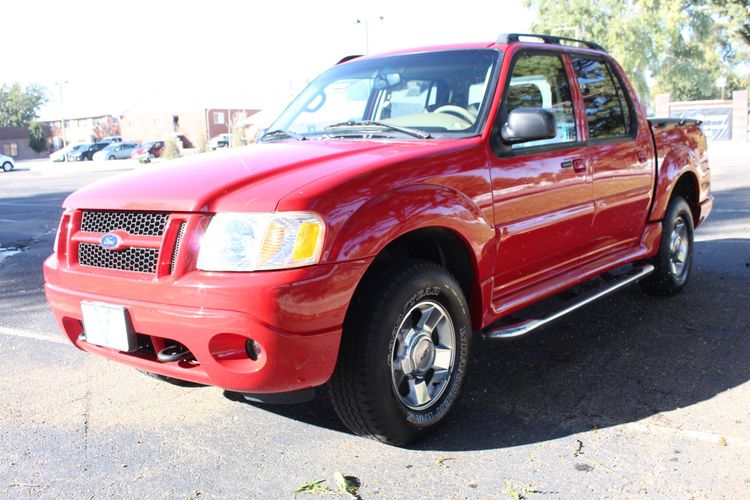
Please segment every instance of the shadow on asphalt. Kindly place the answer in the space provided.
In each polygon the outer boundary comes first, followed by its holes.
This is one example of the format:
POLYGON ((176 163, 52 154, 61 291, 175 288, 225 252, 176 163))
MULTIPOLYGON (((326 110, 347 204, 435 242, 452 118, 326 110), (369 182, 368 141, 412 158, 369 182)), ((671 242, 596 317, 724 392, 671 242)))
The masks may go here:
MULTIPOLYGON (((473 360, 462 398, 445 425, 413 448, 427 450, 474 450, 510 447, 555 439, 590 430, 632 422, 663 412, 696 404, 750 380, 750 338, 747 334, 750 279, 750 239, 728 239, 696 243, 695 266, 690 281, 681 294, 670 298, 649 297, 635 286, 593 304, 541 330, 537 334, 508 343, 493 343, 474 337, 473 360)), ((347 432, 336 416, 323 390, 314 401, 303 405, 274 406, 245 403, 285 417, 337 431, 347 432)))

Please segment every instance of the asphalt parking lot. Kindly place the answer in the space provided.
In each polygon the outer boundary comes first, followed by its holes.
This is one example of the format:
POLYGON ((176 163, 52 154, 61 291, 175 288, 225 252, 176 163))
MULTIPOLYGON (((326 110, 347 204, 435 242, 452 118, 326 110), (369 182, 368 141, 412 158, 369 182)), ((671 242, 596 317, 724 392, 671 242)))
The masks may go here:
POLYGON ((750 145, 715 144, 711 150, 716 205, 710 220, 696 232, 695 268, 684 293, 668 299, 646 297, 635 286, 583 309, 529 337, 510 343, 487 344, 477 337, 467 387, 451 419, 433 436, 409 449, 394 448, 353 436, 339 423, 323 392, 311 403, 292 406, 267 406, 245 403, 217 388, 172 386, 147 377, 134 370, 75 350, 58 332, 44 300, 41 263, 50 252, 63 198, 75 188, 132 168, 152 168, 125 162, 73 165, 21 164, 17 171, 0 175, 0 391, 4 398, 0 419, 0 496, 44 498, 72 497, 185 498, 291 498, 300 485, 316 481, 336 491, 335 472, 355 478, 362 498, 628 498, 742 498, 750 487, 750 145))

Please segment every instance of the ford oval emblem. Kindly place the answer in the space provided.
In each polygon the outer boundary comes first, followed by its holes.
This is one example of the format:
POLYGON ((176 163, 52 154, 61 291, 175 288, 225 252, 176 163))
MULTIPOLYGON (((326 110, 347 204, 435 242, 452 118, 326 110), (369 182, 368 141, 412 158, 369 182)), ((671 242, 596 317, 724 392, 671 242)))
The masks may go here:
POLYGON ((108 233, 101 237, 100 242, 102 248, 109 250, 117 250, 122 244, 122 239, 119 235, 112 233, 108 233))

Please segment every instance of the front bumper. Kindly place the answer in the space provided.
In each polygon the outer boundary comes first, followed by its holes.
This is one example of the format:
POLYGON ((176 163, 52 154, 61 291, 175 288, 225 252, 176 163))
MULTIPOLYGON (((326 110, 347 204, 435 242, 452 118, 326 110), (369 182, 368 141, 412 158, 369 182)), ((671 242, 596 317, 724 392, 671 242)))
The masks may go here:
POLYGON ((242 273, 218 273, 190 272, 174 280, 143 280, 122 276, 90 274, 78 266, 62 270, 54 254, 44 264, 46 295, 59 326, 73 344, 79 348, 140 369, 166 376, 241 392, 258 394, 292 392, 322 385, 329 379, 335 366, 346 308, 361 277, 370 261, 359 261, 272 272, 242 273), (139 350, 129 353, 91 344, 79 337, 83 330, 81 304, 84 300, 125 306, 134 331, 138 334, 139 350), (194 355, 195 360, 160 362, 155 355, 160 349, 176 342, 183 345, 194 355), (253 360, 245 349, 247 339, 253 339, 262 347, 253 360))

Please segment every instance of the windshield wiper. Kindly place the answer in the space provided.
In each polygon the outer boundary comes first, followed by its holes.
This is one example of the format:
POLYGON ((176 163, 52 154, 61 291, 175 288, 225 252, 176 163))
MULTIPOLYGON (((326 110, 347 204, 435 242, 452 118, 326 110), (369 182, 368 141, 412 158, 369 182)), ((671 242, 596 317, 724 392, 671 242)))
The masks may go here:
POLYGON ((354 120, 332 124, 324 128, 327 130, 337 128, 354 127, 376 127, 396 131, 415 137, 422 139, 428 139, 432 138, 431 134, 410 128, 392 125, 384 122, 372 120, 360 121, 352 121, 354 120))
POLYGON ((277 129, 264 133, 262 137, 257 141, 264 142, 268 138, 274 137, 283 138, 292 138, 299 141, 307 140, 307 137, 288 130, 280 129, 277 129))

